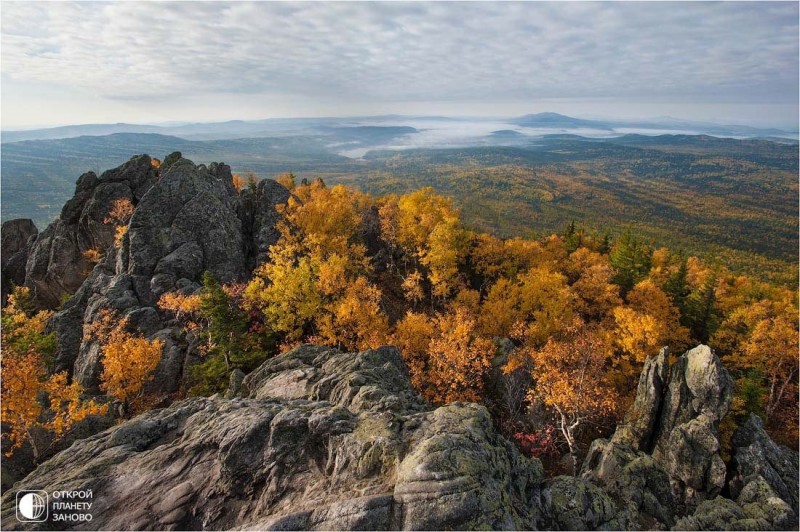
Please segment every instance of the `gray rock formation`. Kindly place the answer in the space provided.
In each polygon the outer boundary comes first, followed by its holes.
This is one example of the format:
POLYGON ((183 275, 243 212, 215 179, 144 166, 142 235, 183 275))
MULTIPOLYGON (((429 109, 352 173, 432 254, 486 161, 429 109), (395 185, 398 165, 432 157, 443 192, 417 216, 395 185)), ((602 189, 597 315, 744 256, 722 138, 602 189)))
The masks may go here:
POLYGON ((671 369, 670 380, 658 425, 652 457, 664 467, 673 479, 677 479, 682 494, 689 505, 720 493, 725 483, 725 465, 719 454, 718 428, 721 420, 727 414, 733 394, 733 382, 717 356, 707 346, 701 345, 683 354, 671 369))
POLYGON ((112 225, 104 223, 116 199, 129 199, 135 206, 157 179, 157 171, 148 155, 142 155, 133 158, 122 166, 105 172, 99 178, 92 172, 84 174, 77 181, 75 195, 64 206, 58 219, 41 232, 32 246, 27 260, 25 283, 32 291, 40 304, 52 308, 57 307, 64 296, 69 296, 78 290, 92 268, 92 264, 82 254, 91 249, 103 252, 113 245, 114 229, 112 225))
POLYGON ((796 525, 797 507, 797 454, 776 445, 764 432, 759 419, 755 416, 733 436, 738 475, 727 487, 734 499, 728 499, 718 496, 726 486, 726 468, 719 453, 718 428, 731 403, 733 383, 720 361, 706 345, 687 351, 669 370, 666 349, 647 361, 641 375, 634 404, 610 440, 597 440, 592 444, 582 469, 583 478, 597 482, 617 501, 623 501, 617 518, 639 528, 662 528, 714 530, 723 529, 782 529, 796 525))
POLYGON ((646 453, 652 452, 656 433, 656 425, 659 419, 669 376, 668 348, 663 348, 656 357, 649 358, 645 363, 640 378, 634 403, 626 414, 624 420, 617 428, 612 438, 613 443, 628 446, 635 450, 640 450, 646 453))
MULTIPOLYGON (((398 350, 388 347, 356 354, 303 345, 272 360, 244 379, 239 399, 198 398, 182 401, 162 410, 152 411, 103 433, 78 442, 38 468, 22 482, 26 489, 92 489, 94 502, 92 522, 75 528, 110 529, 393 529, 534 529, 539 523, 543 477, 540 462, 525 458, 496 432, 484 406, 455 403, 433 410, 412 391, 398 350)), ((14 520, 14 494, 8 492, 1 503, 4 528, 26 528, 14 520)), ((614 505, 602 501, 610 516, 614 505)), ((589 522, 606 522, 603 514, 589 522)))
MULTIPOLYGON (((353 354, 307 344, 269 360, 249 375, 235 374, 225 397, 192 398, 143 415, 74 444, 33 471, 16 489, 93 490, 93 521, 65 526, 80 529, 248 529, 271 530, 316 529, 683 529, 767 529, 796 527, 797 456, 768 439, 756 417, 734 435, 735 479, 721 495, 707 496, 695 506, 685 504, 682 478, 672 477, 668 454, 657 458, 644 451, 650 434, 667 434, 660 424, 664 419, 681 420, 672 430, 698 419, 686 413, 712 416, 726 407, 723 388, 727 377, 705 349, 692 350, 676 363, 666 383, 666 351, 648 362, 640 380, 639 395, 632 411, 642 413, 638 422, 632 413, 611 440, 596 440, 584 466, 584 478, 564 477, 545 479, 539 460, 527 458, 497 433, 487 410, 481 405, 458 403, 434 409, 412 391, 400 353, 391 346, 353 354), (715 376, 699 388, 690 386, 693 373, 715 376), (686 398, 686 389, 705 392, 686 398)), ((57 523, 23 524, 14 521, 14 489, 2 498, 2 526, 8 529, 53 528, 57 523)))
POLYGON ((11 285, 19 286, 25 282, 25 269, 30 247, 38 234, 38 230, 31 219, 15 219, 4 222, 0 231, 0 272, 2 272, 2 300, 4 304, 11 285))
POLYGON ((771 521, 778 528, 796 527, 800 513, 798 509, 798 491, 800 491, 798 454, 785 447, 777 445, 764 431, 762 421, 752 413, 747 422, 734 433, 733 440, 734 451, 733 456, 736 466, 736 473, 730 484, 730 493, 742 504, 746 514, 752 505, 762 508, 772 508, 777 512, 787 512, 785 518, 779 522, 771 521))
POLYGON ((259 183, 256 193, 238 194, 233 186, 230 168, 225 164, 196 165, 176 152, 168 156, 157 171, 146 154, 98 177, 90 173, 80 177, 75 197, 66 204, 61 215, 37 240, 28 263, 28 284, 36 288, 41 303, 51 304, 54 297, 66 292, 74 294, 51 319, 48 327, 56 333, 60 344, 55 355, 55 370, 69 370, 76 380, 92 391, 98 391, 98 377, 101 370, 101 351, 95 342, 83 340, 82 327, 97 320, 104 309, 113 309, 146 337, 164 339, 165 347, 151 391, 157 394, 169 394, 177 389, 190 347, 179 329, 173 327, 155 308, 159 297, 166 292, 181 289, 185 294, 199 289, 203 272, 209 271, 222 282, 244 280, 259 258, 265 259, 268 248, 276 239, 274 226, 278 220, 277 205, 288 198, 290 192, 276 182, 267 180, 259 183), (130 198, 135 207, 126 234, 118 248, 113 245, 113 228, 103 222, 114 200, 120 197, 130 198), (81 253, 90 247, 105 250, 105 258, 89 272, 81 253))

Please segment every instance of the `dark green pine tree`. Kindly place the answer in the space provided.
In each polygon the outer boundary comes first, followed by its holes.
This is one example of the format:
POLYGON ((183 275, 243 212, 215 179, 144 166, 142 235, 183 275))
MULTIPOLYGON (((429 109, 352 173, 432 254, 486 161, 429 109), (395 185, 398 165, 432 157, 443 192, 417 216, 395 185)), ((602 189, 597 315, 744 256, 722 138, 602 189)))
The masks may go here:
POLYGON ((581 245, 582 235, 582 230, 576 230, 575 220, 572 220, 566 229, 564 234, 565 242, 565 246, 568 253, 571 253, 578 249, 581 245))
POLYGON ((685 321, 691 332, 694 339, 702 343, 707 343, 709 339, 718 326, 720 317, 718 309, 716 307, 716 297, 715 293, 717 281, 717 274, 711 274, 702 285, 691 293, 687 299, 687 313, 685 321))
POLYGON ((677 271, 670 275, 664 285, 664 290, 670 298, 673 304, 679 309, 681 317, 681 321, 683 325, 688 326, 685 322, 687 317, 687 302, 691 292, 687 279, 688 273, 688 267, 687 260, 684 256, 677 271))
POLYGON ((633 236, 629 228, 619 238, 614 246, 609 259, 615 273, 612 281, 621 287, 623 294, 627 294, 631 289, 649 273, 652 262, 652 249, 633 236))
POLYGON ((240 369, 247 373, 257 367, 266 357, 255 336, 248 333, 248 318, 246 313, 236 304, 210 272, 205 272, 203 276, 203 287, 201 293, 200 313, 207 325, 200 335, 206 343, 208 350, 205 355, 206 360, 193 368, 194 385, 190 392, 199 395, 208 395, 225 390, 228 385, 231 372, 235 369, 240 369))
POLYGON ((598 252, 602 255, 606 255, 610 252, 611 248, 611 240, 609 234, 606 232, 604 235, 599 247, 598 252))

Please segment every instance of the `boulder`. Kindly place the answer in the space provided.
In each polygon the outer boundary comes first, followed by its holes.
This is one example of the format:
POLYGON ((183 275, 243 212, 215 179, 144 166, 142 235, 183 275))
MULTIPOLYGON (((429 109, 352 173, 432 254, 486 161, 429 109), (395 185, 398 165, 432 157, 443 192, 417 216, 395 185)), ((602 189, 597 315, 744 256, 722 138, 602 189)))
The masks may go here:
MULTIPOLYGON (((93 490, 93 519, 89 525, 58 523, 59 527, 103 529, 414 529, 535 529, 540 521, 543 475, 539 460, 526 458, 497 433, 484 406, 458 403, 434 409, 413 392, 397 349, 387 347, 361 353, 343 353, 327 348, 303 346, 267 362, 244 380, 239 398, 191 398, 145 414, 75 444, 37 468, 18 487, 29 489, 93 490)), ((14 519, 14 491, 2 498, 2 526, 10 530, 30 527, 14 519)), ((610 512, 613 507, 603 499, 602 506, 610 512)), ((588 487, 592 497, 600 496, 588 487)))

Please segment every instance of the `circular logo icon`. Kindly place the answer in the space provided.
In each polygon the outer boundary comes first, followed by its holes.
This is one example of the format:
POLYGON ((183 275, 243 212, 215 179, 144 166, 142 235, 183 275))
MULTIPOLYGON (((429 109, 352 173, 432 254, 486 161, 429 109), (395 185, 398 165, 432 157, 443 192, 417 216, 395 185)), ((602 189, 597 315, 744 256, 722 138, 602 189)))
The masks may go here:
POLYGON ((46 510, 46 503, 43 497, 39 493, 30 492, 21 497, 18 502, 18 508, 19 512, 25 519, 32 520, 38 520, 42 518, 46 510))

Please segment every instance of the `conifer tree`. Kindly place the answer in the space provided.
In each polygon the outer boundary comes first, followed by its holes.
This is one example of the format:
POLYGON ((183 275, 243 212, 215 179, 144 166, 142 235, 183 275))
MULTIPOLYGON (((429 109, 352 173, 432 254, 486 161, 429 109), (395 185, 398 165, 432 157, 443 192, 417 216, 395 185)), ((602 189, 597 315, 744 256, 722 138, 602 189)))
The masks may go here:
POLYGON ((633 236, 629 228, 620 237, 614 247, 610 256, 610 262, 615 271, 614 282, 620 286, 624 294, 631 290, 635 284, 644 279, 651 267, 652 249, 633 236))

